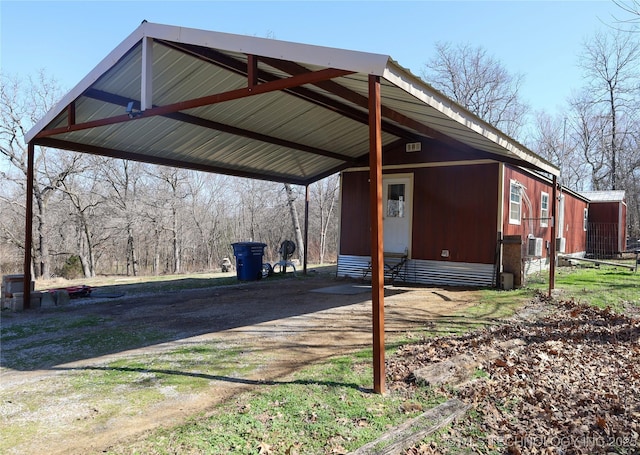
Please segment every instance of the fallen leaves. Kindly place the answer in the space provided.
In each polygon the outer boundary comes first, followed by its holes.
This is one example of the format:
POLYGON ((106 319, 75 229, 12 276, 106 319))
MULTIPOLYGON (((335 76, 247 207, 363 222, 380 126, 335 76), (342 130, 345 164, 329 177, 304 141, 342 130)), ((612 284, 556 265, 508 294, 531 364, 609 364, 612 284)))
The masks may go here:
MULTIPOLYGON (((560 453, 571 454, 616 452, 621 453, 640 453, 640 319, 572 302, 561 302, 544 308, 550 313, 530 320, 518 320, 459 336, 439 337, 403 347, 387 363, 389 378, 403 377, 403 381, 390 381, 389 389, 414 388, 412 371, 463 354, 479 359, 488 358, 480 368, 488 374, 455 388, 440 387, 440 393, 453 395, 475 406, 479 426, 487 448, 497 441, 504 452, 517 454, 560 453), (511 345, 509 340, 520 340, 511 345)), ((459 447, 471 448, 470 438, 461 437, 456 442, 459 447)), ((422 446, 406 453, 432 453, 433 447, 422 446)), ((455 425, 470 425, 472 421, 468 419, 455 425)))

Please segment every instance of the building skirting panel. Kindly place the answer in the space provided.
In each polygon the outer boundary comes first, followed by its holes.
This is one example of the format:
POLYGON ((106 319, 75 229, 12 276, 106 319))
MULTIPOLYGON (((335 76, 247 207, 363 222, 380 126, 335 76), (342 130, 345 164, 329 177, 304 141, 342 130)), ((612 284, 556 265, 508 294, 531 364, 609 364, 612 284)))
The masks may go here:
MULTIPOLYGON (((460 263, 411 259, 407 263, 405 269, 396 280, 409 283, 426 284, 445 286, 471 286, 482 287, 494 285, 494 274, 495 266, 490 264, 460 263)), ((364 271, 368 269, 370 256, 362 256, 340 255, 338 259, 337 275, 342 277, 363 278, 364 271)))

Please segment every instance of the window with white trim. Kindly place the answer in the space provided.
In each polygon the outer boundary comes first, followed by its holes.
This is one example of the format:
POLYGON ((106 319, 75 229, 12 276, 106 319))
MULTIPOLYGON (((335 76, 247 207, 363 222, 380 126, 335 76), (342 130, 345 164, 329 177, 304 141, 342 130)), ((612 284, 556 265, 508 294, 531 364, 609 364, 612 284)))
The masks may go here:
POLYGON ((509 224, 514 224, 521 225, 521 206, 522 194, 521 196, 522 187, 519 183, 514 180, 510 180, 510 193, 509 216, 509 224))
POLYGON ((549 194, 541 191, 541 199, 540 222, 540 227, 548 227, 549 223, 549 194))

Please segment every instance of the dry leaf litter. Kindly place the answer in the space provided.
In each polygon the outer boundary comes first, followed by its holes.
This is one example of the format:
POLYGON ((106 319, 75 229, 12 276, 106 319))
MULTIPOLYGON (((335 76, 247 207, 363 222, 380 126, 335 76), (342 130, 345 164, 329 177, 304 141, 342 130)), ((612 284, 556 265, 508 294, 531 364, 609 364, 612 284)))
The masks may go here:
POLYGON ((402 392, 417 386, 413 372, 457 356, 478 360, 474 378, 456 386, 444 384, 434 386, 445 396, 456 397, 473 406, 465 418, 457 422, 435 442, 424 443, 407 450, 406 455, 450 453, 454 447, 464 453, 547 454, 640 454, 640 319, 636 308, 622 314, 569 301, 555 302, 540 296, 525 311, 526 315, 505 323, 462 335, 431 338, 417 344, 406 345, 386 361, 390 389, 402 392))

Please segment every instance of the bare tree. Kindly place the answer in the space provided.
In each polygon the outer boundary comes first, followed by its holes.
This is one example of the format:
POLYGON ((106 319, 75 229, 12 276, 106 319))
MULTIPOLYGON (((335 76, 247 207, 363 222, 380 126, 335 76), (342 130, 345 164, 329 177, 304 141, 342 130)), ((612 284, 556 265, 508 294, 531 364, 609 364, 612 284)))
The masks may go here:
POLYGON ((637 109, 638 81, 638 67, 640 63, 640 42, 636 41, 631 35, 618 32, 614 34, 597 33, 589 41, 585 42, 580 64, 588 82, 587 90, 590 95, 590 101, 595 107, 597 116, 606 122, 605 142, 602 151, 608 157, 609 167, 610 189, 617 189, 618 169, 618 156, 623 145, 622 140, 625 135, 620 129, 621 118, 628 115, 632 115, 632 110, 637 109))
POLYGON ((519 95, 520 88, 524 79, 523 75, 509 73, 497 59, 489 55, 483 47, 466 44, 454 44, 438 42, 435 46, 435 55, 425 65, 421 75, 429 84, 484 120, 516 138, 522 126, 529 108, 521 99, 519 95))
MULTIPOLYGON (((24 142, 24 137, 30 127, 46 112, 50 109, 59 98, 61 92, 55 80, 47 77, 44 72, 40 72, 37 80, 28 79, 26 85, 17 78, 0 75, 2 83, 0 87, 0 156, 5 157, 7 170, 2 172, 2 177, 10 181, 20 189, 22 194, 26 194, 27 166, 27 146, 24 142)), ((36 240, 33 269, 34 277, 47 277, 51 274, 50 265, 48 204, 54 192, 60 189, 66 179, 76 171, 81 158, 78 154, 38 148, 34 164, 33 195, 34 199, 36 240)), ((23 208, 22 202, 13 201, 23 208)), ((20 246, 24 248, 22 241, 20 246)))
POLYGON ((614 22, 620 27, 625 27, 619 30, 635 32, 640 31, 640 0, 630 0, 626 1, 620 0, 613 0, 613 3, 617 5, 621 10, 621 11, 624 16, 620 17, 614 15, 614 22))
POLYGON ((210 270, 224 258, 229 256, 229 245, 234 242, 230 235, 231 220, 233 213, 230 207, 235 205, 236 201, 231 190, 233 186, 229 177, 215 174, 208 174, 193 172, 188 181, 189 188, 188 195, 189 217, 192 222, 191 228, 194 233, 196 250, 200 253, 200 258, 203 268, 210 270))
POLYGON ((183 217, 182 215, 184 202, 187 197, 188 184, 185 171, 175 168, 155 166, 156 167, 150 168, 149 175, 159 180, 160 185, 149 199, 147 203, 155 215, 162 215, 164 211, 168 216, 162 222, 162 229, 169 231, 171 237, 172 253, 172 272, 177 274, 182 272, 182 236, 183 228, 182 221, 183 217))
MULTIPOLYGON (((335 238, 337 234, 337 223, 335 222, 334 215, 338 204, 339 188, 340 179, 338 173, 319 181, 310 186, 310 197, 313 208, 311 212, 315 219, 315 224, 317 224, 317 231, 315 235, 318 239, 318 262, 324 265, 331 232, 335 238)), ((334 253, 337 249, 337 245, 334 245, 334 253)))
POLYGON ((138 276, 138 258, 137 243, 135 239, 135 226, 139 212, 139 184, 142 177, 142 164, 123 160, 104 159, 101 164, 101 177, 110 190, 106 195, 108 203, 112 206, 114 213, 111 219, 112 227, 116 234, 124 232, 126 275, 138 276))
POLYGON ((298 256, 301 262, 304 260, 305 253, 305 249, 301 226, 300 225, 296 203, 297 196, 293 189, 291 185, 285 183, 284 186, 287 197, 287 204, 289 208, 297 245, 297 250, 298 256))
POLYGON ((96 249, 100 246, 104 238, 103 223, 102 218, 106 215, 100 209, 105 203, 98 190, 99 181, 97 177, 97 171, 95 167, 87 165, 82 170, 81 174, 63 181, 62 190, 71 206, 69 220, 73 222, 75 226, 76 253, 80 260, 85 278, 95 277, 97 272, 96 265, 98 254, 96 249))

